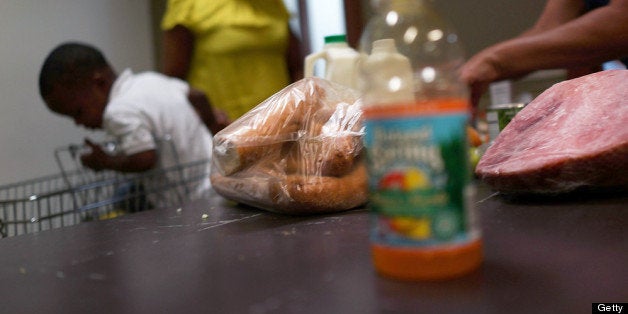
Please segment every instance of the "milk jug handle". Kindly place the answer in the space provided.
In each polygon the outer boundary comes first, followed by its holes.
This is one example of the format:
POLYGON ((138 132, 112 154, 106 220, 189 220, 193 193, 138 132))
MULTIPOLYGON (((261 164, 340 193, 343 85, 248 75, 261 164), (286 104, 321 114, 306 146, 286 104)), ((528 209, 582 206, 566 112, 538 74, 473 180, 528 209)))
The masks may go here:
POLYGON ((325 58, 327 52, 323 51, 318 51, 320 52, 313 53, 309 55, 305 58, 304 71, 304 77, 312 77, 314 74, 314 65, 317 60, 323 58, 325 58))

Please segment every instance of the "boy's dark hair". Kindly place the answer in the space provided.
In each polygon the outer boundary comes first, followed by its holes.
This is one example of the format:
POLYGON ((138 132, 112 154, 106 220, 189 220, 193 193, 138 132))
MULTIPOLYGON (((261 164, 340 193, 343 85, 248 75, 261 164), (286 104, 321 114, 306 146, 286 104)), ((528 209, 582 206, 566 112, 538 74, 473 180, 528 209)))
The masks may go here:
POLYGON ((62 83, 71 86, 75 86, 95 71, 109 66, 108 62, 100 51, 96 48, 86 44, 75 42, 68 42, 60 45, 50 52, 43 64, 39 77, 39 90, 42 97, 45 97, 51 93, 55 84, 62 83))

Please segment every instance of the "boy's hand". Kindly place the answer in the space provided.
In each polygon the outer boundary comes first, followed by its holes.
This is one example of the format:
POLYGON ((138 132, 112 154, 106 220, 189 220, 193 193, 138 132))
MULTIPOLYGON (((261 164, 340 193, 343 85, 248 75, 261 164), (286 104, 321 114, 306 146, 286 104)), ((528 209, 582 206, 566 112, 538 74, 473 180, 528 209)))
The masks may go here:
POLYGON ((214 134, 221 130, 227 126, 231 123, 231 121, 228 116, 227 113, 222 110, 216 108, 212 108, 214 114, 215 120, 215 127, 214 125, 211 131, 214 134))
POLYGON ((99 171, 107 168, 107 163, 111 157, 106 153, 103 150, 100 145, 93 143, 89 139, 85 139, 84 144, 90 148, 90 152, 85 154, 81 155, 80 159, 83 166, 87 167, 96 171, 99 171))
POLYGON ((197 89, 191 88, 188 94, 188 100, 191 104, 205 125, 209 130, 214 135, 227 126, 231 122, 225 112, 211 106, 209 100, 203 92, 197 89))
POLYGON ((140 152, 130 155, 121 154, 111 155, 105 152, 100 145, 93 143, 89 139, 85 139, 85 145, 89 147, 91 152, 81 155, 81 163, 86 167, 96 171, 106 169, 128 173, 129 172, 141 172, 149 170, 156 166, 158 159, 156 150, 152 149, 140 152))

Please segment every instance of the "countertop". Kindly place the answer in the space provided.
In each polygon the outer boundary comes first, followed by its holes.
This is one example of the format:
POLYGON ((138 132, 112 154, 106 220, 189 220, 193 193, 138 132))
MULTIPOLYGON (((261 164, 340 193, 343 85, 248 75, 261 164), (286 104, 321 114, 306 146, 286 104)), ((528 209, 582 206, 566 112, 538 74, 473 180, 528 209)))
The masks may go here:
POLYGON ((559 198, 508 198, 482 187, 476 203, 482 226, 485 261, 479 270, 461 278, 440 282, 407 282, 394 280, 378 275, 371 265, 368 237, 369 212, 364 208, 333 214, 305 216, 280 215, 238 205, 217 195, 176 208, 153 210, 0 240, 0 312, 5 313, 591 313, 592 302, 628 302, 628 197, 625 193, 595 194, 581 193, 559 198))

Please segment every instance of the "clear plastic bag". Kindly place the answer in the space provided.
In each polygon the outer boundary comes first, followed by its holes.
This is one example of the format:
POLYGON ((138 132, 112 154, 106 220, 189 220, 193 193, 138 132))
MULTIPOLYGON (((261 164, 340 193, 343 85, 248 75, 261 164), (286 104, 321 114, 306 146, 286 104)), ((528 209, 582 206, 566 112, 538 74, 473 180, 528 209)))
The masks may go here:
POLYGON ((234 201, 275 212, 295 214, 306 214, 341 211, 364 205, 367 200, 367 179, 362 141, 363 129, 361 118, 361 103, 358 92, 321 78, 310 77, 291 84, 257 106, 214 136, 211 179, 214 189, 223 196, 234 201))

